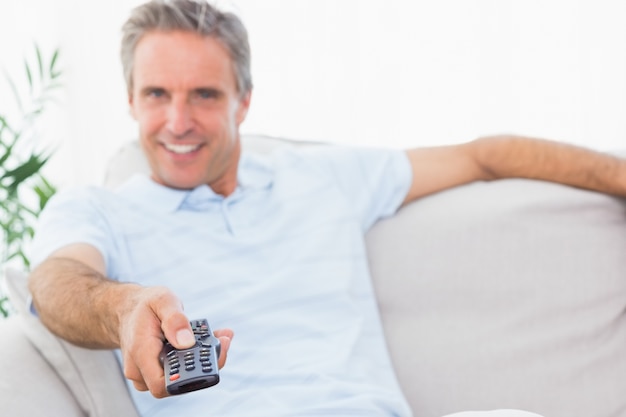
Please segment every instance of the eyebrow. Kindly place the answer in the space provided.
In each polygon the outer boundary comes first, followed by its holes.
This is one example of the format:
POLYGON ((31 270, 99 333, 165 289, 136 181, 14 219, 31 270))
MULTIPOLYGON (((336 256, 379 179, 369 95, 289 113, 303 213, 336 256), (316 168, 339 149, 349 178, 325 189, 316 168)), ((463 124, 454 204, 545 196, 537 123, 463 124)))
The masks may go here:
POLYGON ((156 86, 144 86, 146 87, 142 87, 139 91, 141 95, 145 95, 150 92, 153 91, 158 90, 167 91, 165 88, 156 86))
POLYGON ((208 93, 213 95, 217 97, 221 97, 224 93, 223 91, 217 88, 211 87, 198 87, 193 89, 194 92, 201 93, 208 93))
MULTIPOLYGON (((216 97, 220 97, 224 95, 224 93, 221 89, 213 87, 205 86, 197 87, 192 89, 191 91, 197 93, 208 93, 216 97)), ((166 92, 169 90, 165 87, 153 86, 147 85, 149 86, 142 87, 139 91, 141 95, 145 95, 151 92, 156 90, 160 90, 166 92)))

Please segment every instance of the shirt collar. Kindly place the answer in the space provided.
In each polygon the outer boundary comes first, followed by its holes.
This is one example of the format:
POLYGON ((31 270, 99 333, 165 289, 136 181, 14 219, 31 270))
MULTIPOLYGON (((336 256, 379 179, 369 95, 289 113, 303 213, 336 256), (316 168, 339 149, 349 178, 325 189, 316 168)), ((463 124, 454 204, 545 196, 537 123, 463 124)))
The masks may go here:
MULTIPOLYGON (((132 199, 143 203, 150 202, 153 208, 165 212, 173 212, 183 207, 191 208, 208 203, 225 200, 223 196, 216 194, 208 185, 201 185, 191 190, 180 190, 164 186, 155 182, 147 174, 135 174, 117 189, 118 193, 125 195, 132 199)), ((272 186, 274 179, 274 172, 268 160, 258 155, 251 155, 243 153, 240 158, 238 169, 238 185, 234 193, 225 199, 238 198, 250 191, 267 189, 272 186)))

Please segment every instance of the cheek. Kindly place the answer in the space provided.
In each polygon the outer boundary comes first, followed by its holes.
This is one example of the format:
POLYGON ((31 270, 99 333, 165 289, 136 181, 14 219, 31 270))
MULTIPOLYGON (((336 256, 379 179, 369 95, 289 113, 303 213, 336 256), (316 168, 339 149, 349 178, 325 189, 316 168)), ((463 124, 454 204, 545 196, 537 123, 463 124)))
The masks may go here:
POLYGON ((158 133, 163 125, 164 124, 159 115, 152 112, 146 112, 141 114, 141 116, 136 119, 139 127, 140 134, 144 140, 149 140, 150 137, 158 133))
POLYGON ((216 111, 204 111, 194 115, 194 119, 199 130, 210 136, 220 136, 226 132, 230 132, 231 119, 229 114, 223 110, 222 112, 216 111))

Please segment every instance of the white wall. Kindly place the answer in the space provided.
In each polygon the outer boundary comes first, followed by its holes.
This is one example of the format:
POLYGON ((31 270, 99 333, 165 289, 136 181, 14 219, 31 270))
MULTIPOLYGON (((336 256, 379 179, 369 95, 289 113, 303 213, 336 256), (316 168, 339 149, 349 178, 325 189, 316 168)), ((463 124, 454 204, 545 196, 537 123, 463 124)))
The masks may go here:
MULTIPOLYGON (((249 29, 253 53, 254 103, 242 131, 375 146, 407 147, 461 142, 483 134, 510 132, 547 137, 603 150, 626 148, 626 1, 620 0, 312 0, 217 0, 217 4, 237 12, 249 29)), ((33 39, 50 49, 59 44, 62 48, 67 90, 60 112, 45 133, 58 147, 50 168, 54 180, 62 185, 100 182, 106 160, 122 143, 135 137, 136 129, 128 114, 118 54, 119 29, 131 7, 142 2, 138 0, 33 0, 22 2, 0 0, 0 65, 7 67, 19 66, 33 39)), ((7 103, 0 85, 0 114, 7 103)))

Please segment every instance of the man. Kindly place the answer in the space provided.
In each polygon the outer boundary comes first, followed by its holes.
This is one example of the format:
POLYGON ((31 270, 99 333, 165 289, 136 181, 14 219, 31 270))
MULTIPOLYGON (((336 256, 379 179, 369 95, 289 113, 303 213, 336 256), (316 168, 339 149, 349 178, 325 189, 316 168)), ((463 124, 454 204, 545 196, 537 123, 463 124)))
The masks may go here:
POLYGON ((185 412, 240 416, 407 416, 411 413, 399 390, 388 357, 367 270, 362 234, 377 221, 417 198, 468 182, 511 177, 537 178, 619 195, 626 195, 626 163, 615 158, 555 142, 509 136, 482 138, 463 145, 395 151, 327 147, 299 152, 281 150, 264 159, 241 153, 239 129, 250 105, 252 87, 246 29, 234 15, 222 13, 205 3, 188 0, 153 1, 135 9, 123 28, 122 57, 131 112, 139 126, 141 144, 151 167, 151 177, 135 177, 115 192, 94 188, 71 190, 58 194, 44 211, 33 247, 34 268, 29 284, 39 316, 54 333, 78 345, 94 348, 119 348, 125 376, 133 383, 132 394, 140 414, 154 416, 185 412), (180 349, 195 343, 188 320, 207 317, 221 341, 220 367, 224 366, 236 328, 238 345, 221 383, 214 388, 158 401, 166 395, 163 370, 158 359, 165 338, 180 349))

